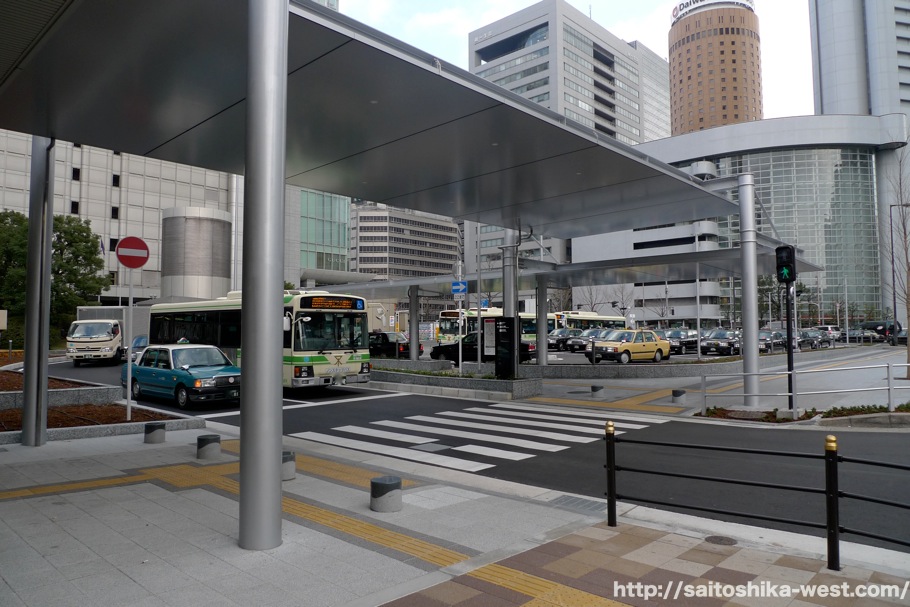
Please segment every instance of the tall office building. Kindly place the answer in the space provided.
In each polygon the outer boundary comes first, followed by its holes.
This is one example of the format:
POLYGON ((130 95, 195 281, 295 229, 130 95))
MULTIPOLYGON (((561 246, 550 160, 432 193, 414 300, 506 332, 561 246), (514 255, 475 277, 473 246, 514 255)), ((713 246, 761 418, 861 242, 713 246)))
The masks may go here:
MULTIPOLYGON (((623 41, 563 0, 544 0, 469 34, 469 68, 472 73, 553 111, 600 134, 631 145, 669 136, 669 113, 668 64, 659 55, 638 42, 623 41)), ((494 226, 481 226, 479 232, 475 224, 467 222, 464 228, 467 270, 493 273, 501 269, 501 247, 504 243, 503 230, 494 226), (480 256, 474 247, 481 246, 480 256)), ((562 263, 572 260, 569 241, 535 235, 520 244, 519 257, 562 263)), ((522 291, 519 295, 519 309, 533 309, 535 293, 522 291)), ((501 294, 483 294, 494 305, 501 294)))
MULTIPOLYGON (((452 275, 455 262, 460 260, 459 231, 453 219, 438 215, 394 207, 380 203, 356 200, 350 206, 350 259, 351 271, 370 275, 387 280, 405 280, 419 277, 452 275)), ((442 290, 438 298, 426 298, 422 303, 422 319, 437 318, 439 310, 444 309, 451 300, 442 290)), ((408 309, 409 302, 406 298, 396 303, 398 310, 408 309)))
POLYGON ((620 39, 563 0, 545 0, 469 33, 470 71, 475 74, 594 130, 628 144, 634 144, 667 136, 669 131, 659 117, 669 115, 669 98, 666 94, 668 74, 667 62, 639 43, 629 43, 620 39), (645 115, 654 121, 647 123, 645 115))
POLYGON ((673 136, 723 125, 760 120, 763 115, 759 21, 754 9, 753 0, 688 0, 674 6, 669 37, 671 117, 673 136))
MULTIPOLYGON (((840 0, 836 2, 809 0, 813 69, 813 79, 816 114, 885 116, 895 114, 910 115, 910 41, 906 34, 910 25, 910 3, 906 0, 840 0)), ((905 259, 905 246, 900 243, 910 227, 910 214, 903 205, 910 203, 905 186, 898 185, 910 181, 910 162, 907 157, 907 147, 897 149, 889 154, 880 154, 875 167, 878 183, 877 211, 882 292, 881 310, 897 309, 897 318, 903 322, 907 317, 905 278, 910 260, 905 259), (897 173, 903 174, 898 182, 897 173)))

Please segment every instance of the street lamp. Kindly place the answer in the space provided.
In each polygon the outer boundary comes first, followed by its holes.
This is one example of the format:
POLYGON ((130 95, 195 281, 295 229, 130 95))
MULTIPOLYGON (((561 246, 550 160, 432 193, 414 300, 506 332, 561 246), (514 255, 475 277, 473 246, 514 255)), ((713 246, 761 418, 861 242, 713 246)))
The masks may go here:
MULTIPOLYGON (((893 209, 896 207, 910 207, 910 204, 891 204, 889 207, 889 222, 891 267, 892 281, 891 285, 892 291, 892 314, 893 320, 891 336, 894 340, 897 329, 897 317, 896 279, 895 264, 893 226, 893 209)), ((905 220, 902 225, 906 226, 905 220)))

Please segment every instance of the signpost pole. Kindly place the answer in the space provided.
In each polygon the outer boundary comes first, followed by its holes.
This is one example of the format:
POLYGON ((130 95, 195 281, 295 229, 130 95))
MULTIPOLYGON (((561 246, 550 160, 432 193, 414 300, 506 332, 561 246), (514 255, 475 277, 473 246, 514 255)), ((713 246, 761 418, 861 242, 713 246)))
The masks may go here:
POLYGON ((131 346, 132 339, 133 299, 133 269, 140 268, 145 265, 149 257, 149 249, 147 244, 140 238, 130 236, 120 240, 115 250, 119 262, 129 269, 128 308, 124 327, 122 327, 122 336, 126 343, 126 363, 127 367, 126 380, 126 402, 127 410, 126 415, 127 421, 131 420, 132 371, 131 346))
POLYGON ((127 367, 126 384, 126 393, 127 410, 126 417, 127 421, 131 421, 131 396, 132 390, 131 386, 132 374, 131 345, 132 337, 131 333, 133 314, 133 271, 130 267, 129 274, 129 280, 128 303, 126 327, 123 328, 124 338, 126 341, 126 363, 127 367))

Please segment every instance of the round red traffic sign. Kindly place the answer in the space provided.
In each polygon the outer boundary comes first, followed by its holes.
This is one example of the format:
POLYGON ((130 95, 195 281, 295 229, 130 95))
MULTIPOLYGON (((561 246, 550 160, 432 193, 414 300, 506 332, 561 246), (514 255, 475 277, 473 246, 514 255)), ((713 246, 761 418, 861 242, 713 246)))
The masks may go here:
POLYGON ((120 263, 129 268, 134 269, 142 267, 148 261, 149 255, 149 247, 141 238, 129 236, 120 240, 116 248, 115 252, 120 263))

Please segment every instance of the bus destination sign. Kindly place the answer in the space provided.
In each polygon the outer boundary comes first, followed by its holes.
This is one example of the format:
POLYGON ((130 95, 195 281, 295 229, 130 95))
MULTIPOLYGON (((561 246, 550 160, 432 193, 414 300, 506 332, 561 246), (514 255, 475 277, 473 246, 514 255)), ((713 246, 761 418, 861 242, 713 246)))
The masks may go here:
POLYGON ((313 296, 301 299, 301 308, 326 309, 351 310, 365 310, 363 299, 339 296, 313 296))

